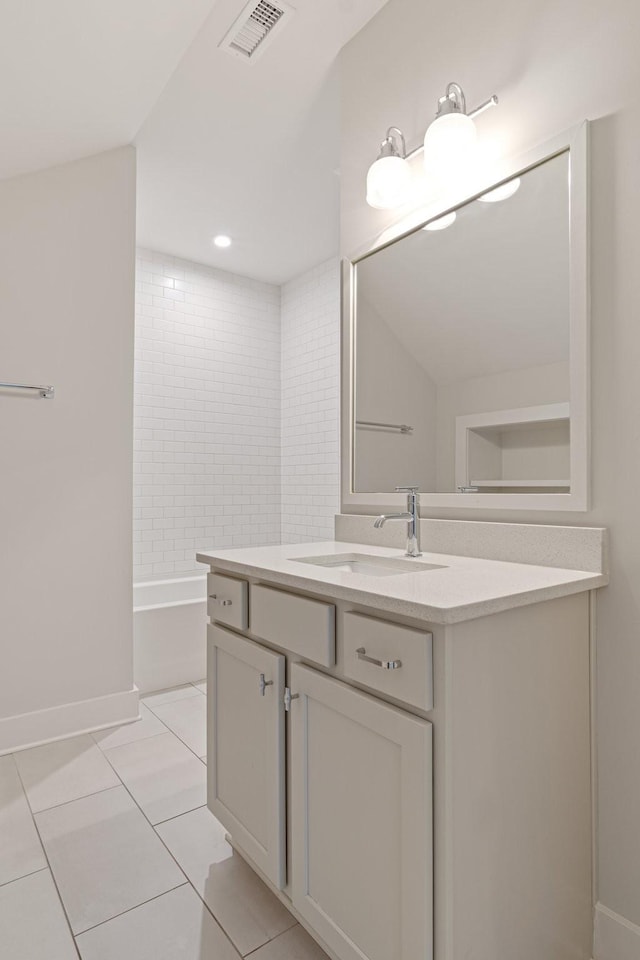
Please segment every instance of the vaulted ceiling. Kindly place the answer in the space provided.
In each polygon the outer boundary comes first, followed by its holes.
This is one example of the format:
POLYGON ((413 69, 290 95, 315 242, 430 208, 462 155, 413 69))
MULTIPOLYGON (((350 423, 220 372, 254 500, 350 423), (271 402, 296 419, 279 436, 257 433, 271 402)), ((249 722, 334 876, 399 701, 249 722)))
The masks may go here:
POLYGON ((244 6, 243 0, 73 0, 34 0, 24 3, 0 3, 0 124, 2 131, 0 177, 10 177, 134 142, 138 152, 138 241, 147 247, 273 282, 283 282, 338 251, 339 78, 335 59, 340 49, 384 4, 387 0, 293 0, 294 10, 254 63, 246 63, 218 46, 244 6), (218 232, 231 235, 233 246, 221 252, 210 241, 218 232))

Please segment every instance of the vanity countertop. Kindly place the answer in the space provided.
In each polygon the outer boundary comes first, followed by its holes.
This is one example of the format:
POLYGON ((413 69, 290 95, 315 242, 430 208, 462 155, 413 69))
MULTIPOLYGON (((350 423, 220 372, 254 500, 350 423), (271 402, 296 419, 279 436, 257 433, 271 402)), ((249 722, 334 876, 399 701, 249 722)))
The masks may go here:
POLYGON ((333 568, 302 563, 298 558, 319 557, 335 554, 354 554, 397 559, 405 557, 403 551, 386 547, 336 541, 197 552, 197 560, 229 574, 260 579, 279 585, 365 605, 378 610, 441 624, 450 624, 496 613, 516 607, 590 590, 608 584, 606 574, 543 566, 425 552, 419 560, 408 559, 408 563, 440 565, 440 569, 434 569, 383 577, 340 571, 333 568))

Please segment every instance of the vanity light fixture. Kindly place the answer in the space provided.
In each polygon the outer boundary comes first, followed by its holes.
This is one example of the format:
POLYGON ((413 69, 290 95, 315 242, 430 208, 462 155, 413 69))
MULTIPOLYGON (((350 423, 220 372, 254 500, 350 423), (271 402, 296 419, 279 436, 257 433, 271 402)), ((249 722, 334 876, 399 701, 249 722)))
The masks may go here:
POLYGON ((436 117, 427 129, 423 143, 407 154, 404 135, 398 127, 389 127, 385 138, 381 143, 379 156, 369 169, 367 176, 367 204, 378 209, 392 209, 400 206, 408 200, 411 183, 411 171, 408 160, 420 151, 424 151, 424 163, 427 174, 437 176, 449 176, 467 160, 469 151, 475 143, 476 131, 473 118, 498 103, 498 97, 494 95, 472 110, 467 112, 465 95, 459 83, 451 82, 446 87, 445 95, 439 99, 436 117), (401 150, 397 147, 400 140, 401 150))
POLYGON ((216 247, 223 248, 227 248, 231 246, 232 241, 230 237, 226 235, 217 235, 213 238, 213 242, 216 247))
POLYGON ((454 223, 456 219, 456 212, 453 211, 445 215, 429 222, 422 229, 426 231, 439 231, 445 229, 454 223))
POLYGON ((381 143, 378 157, 369 169, 367 176, 367 203, 377 209, 392 209, 401 205, 408 199, 411 183, 411 171, 406 158, 406 147, 404 135, 400 129, 391 125, 381 143), (398 139, 401 146, 398 148, 398 139))
POLYGON ((488 108, 497 104, 498 99, 495 95, 472 111, 467 112, 465 95, 459 83, 451 82, 446 87, 445 95, 438 100, 438 106, 435 119, 427 129, 424 139, 424 164, 427 172, 436 174, 449 173, 467 159, 469 150, 475 146, 477 133, 473 117, 488 108))
POLYGON ((520 178, 517 177, 482 195, 477 198, 481 202, 499 202, 512 196, 516 193, 520 186, 520 178))

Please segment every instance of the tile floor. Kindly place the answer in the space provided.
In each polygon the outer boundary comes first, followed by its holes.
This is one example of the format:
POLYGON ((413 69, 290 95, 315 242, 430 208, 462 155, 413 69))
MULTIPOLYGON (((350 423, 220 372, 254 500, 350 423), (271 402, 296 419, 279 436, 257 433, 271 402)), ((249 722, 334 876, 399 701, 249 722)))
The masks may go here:
POLYGON ((200 682, 144 696, 140 722, 0 757, 0 955, 3 960, 179 960, 312 960, 328 960, 323 952, 226 842, 224 828, 206 809, 205 727, 206 683, 200 682))

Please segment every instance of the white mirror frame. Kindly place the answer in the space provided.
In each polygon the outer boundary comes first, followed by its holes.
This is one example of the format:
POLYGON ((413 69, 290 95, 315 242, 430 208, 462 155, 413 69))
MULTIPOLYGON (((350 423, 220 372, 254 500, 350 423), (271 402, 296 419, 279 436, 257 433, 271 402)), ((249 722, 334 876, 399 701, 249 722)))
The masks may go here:
POLYGON ((568 150, 569 156, 570 252, 570 403, 571 413, 570 456, 570 493, 435 493, 421 490, 421 514, 426 515, 430 508, 461 508, 510 510, 587 511, 590 505, 590 362, 588 200, 588 120, 517 158, 496 162, 491 178, 478 179, 472 189, 454 203, 436 204, 418 211, 387 229, 373 242, 343 262, 342 287, 341 481, 342 513, 362 514, 379 513, 386 509, 402 507, 406 496, 390 492, 370 493, 353 491, 354 468, 356 268, 359 261, 411 233, 419 227, 476 198, 490 189, 568 150))

